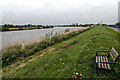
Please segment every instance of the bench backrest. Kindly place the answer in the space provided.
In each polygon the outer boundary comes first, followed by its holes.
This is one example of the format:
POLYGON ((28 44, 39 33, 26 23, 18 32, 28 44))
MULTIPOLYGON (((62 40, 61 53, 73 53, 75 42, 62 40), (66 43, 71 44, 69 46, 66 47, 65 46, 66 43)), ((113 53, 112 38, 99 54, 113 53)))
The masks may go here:
POLYGON ((111 49, 110 47, 109 54, 112 58, 115 63, 118 58, 120 56, 118 54, 113 47, 111 49))

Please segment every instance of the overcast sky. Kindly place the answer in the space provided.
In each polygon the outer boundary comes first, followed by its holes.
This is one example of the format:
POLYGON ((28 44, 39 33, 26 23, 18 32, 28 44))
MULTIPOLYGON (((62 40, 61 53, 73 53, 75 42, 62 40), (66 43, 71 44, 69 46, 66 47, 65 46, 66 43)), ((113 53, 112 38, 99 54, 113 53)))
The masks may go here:
MULTIPOLYGON (((56 24, 64 24, 81 23, 97 23, 101 21, 102 21, 105 23, 116 23, 118 20, 118 1, 120 0, 2 0, 0 4, 0 5, 2 8, 2 22, 3 24, 7 23, 16 24, 29 24, 27 23, 36 24, 56 24)), ((1 12, 0 14, 1 16, 1 12)))

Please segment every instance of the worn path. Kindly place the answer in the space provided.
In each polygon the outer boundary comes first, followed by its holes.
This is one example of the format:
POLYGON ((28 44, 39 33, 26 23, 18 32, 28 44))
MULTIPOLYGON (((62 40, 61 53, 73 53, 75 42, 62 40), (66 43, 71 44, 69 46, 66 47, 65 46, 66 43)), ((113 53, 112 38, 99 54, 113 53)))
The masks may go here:
POLYGON ((120 29, 111 27, 107 27, 110 28, 120 33, 120 29))

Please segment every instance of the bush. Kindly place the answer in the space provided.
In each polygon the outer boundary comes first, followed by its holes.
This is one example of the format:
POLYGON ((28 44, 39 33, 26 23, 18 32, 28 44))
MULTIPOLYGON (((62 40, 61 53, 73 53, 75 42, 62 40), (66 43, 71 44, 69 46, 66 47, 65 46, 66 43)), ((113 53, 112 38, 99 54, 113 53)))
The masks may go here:
POLYGON ((65 32, 69 32, 70 30, 71 29, 66 29, 65 32))
POLYGON ((115 24, 118 26, 120 26, 120 22, 119 22, 115 24))
POLYGON ((60 38, 57 36, 53 36, 51 39, 52 44, 53 43, 56 43, 60 41, 60 38))

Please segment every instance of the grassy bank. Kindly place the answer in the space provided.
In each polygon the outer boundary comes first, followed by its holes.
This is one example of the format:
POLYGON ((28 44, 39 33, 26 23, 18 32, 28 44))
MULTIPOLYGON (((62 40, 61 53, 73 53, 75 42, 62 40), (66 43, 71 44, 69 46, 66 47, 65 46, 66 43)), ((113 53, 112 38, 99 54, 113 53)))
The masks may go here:
POLYGON ((76 78, 80 77, 78 78, 120 78, 120 64, 116 64, 115 69, 116 67, 116 73, 114 73, 111 71, 98 70, 98 73, 96 73, 95 62, 95 56, 96 56, 95 52, 99 50, 109 50, 110 47, 114 47, 119 54, 120 52, 118 38, 119 33, 111 29, 104 27, 97 26, 99 27, 95 27, 85 32, 71 38, 71 39, 61 42, 59 42, 56 44, 43 50, 39 51, 35 54, 31 56, 27 57, 23 60, 19 61, 17 61, 11 65, 7 66, 3 68, 3 77, 20 78, 68 78, 77 77, 73 75, 76 74, 81 74, 76 78))
POLYGON ((52 36, 47 36, 44 40, 37 42, 35 42, 29 45, 22 44, 11 46, 2 50, 3 52, 2 60, 3 62, 3 66, 9 65, 13 62, 17 60, 19 60, 23 59, 28 56, 32 55, 42 50, 47 48, 48 47, 53 45, 57 43, 59 43, 63 41, 67 40, 75 36, 80 34, 81 33, 86 31, 87 30, 89 30, 89 28, 87 28, 84 30, 85 29, 82 30, 74 31, 70 33, 66 34, 60 34, 50 37, 52 36))

